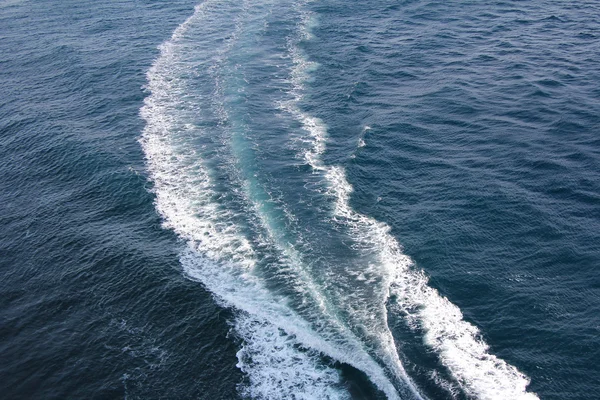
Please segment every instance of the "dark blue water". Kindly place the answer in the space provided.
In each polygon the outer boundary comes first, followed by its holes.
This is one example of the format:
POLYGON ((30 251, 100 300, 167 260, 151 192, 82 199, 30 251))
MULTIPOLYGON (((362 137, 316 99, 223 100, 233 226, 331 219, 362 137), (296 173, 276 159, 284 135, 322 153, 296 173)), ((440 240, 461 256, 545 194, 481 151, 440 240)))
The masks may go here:
POLYGON ((0 388, 6 399, 122 398, 217 399, 597 399, 600 392, 600 273, 600 89, 599 5, 591 1, 555 2, 285 1, 169 1, 4 1, 0 4, 0 388))

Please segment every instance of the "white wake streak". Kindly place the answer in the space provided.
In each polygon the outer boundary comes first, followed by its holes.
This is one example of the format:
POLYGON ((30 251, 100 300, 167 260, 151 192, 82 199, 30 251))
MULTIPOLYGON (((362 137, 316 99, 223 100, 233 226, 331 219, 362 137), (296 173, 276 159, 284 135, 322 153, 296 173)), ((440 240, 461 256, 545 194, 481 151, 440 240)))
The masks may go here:
MULTIPOLYGON (((298 106, 304 91, 304 83, 316 66, 304 57, 297 47, 294 51, 296 70, 294 74, 295 86, 295 100, 286 105, 288 110, 301 122, 313 144, 304 153, 303 157, 316 173, 322 174, 329 188, 329 193, 335 200, 334 219, 345 224, 357 240, 370 249, 377 249, 379 262, 387 290, 386 303, 390 295, 396 299, 396 305, 408 318, 413 327, 421 327, 425 333, 425 343, 439 354, 441 361, 468 394, 482 400, 534 400, 539 398, 533 393, 527 392, 528 378, 514 367, 488 352, 489 347, 480 337, 478 328, 463 319, 460 309, 428 285, 428 279, 422 272, 414 268, 412 260, 402 253, 400 245, 390 233, 389 226, 357 212, 351 208, 349 201, 353 190, 342 167, 325 165, 321 158, 326 149, 327 131, 325 124, 319 119, 304 112, 298 106)), ((311 34, 307 33, 304 38, 310 38, 311 34)))
MULTIPOLYGON (((207 103, 214 107, 214 102, 189 92, 188 81, 200 63, 214 72, 236 38, 236 33, 221 32, 221 48, 214 48, 212 54, 205 55, 208 60, 188 59, 184 54, 191 42, 187 34, 191 28, 208 27, 210 23, 218 24, 210 34, 223 29, 220 22, 230 6, 228 2, 208 1, 196 7, 194 14, 176 29, 171 38, 160 47, 160 55, 147 74, 149 94, 140 113, 147 123, 140 140, 146 157, 156 199, 156 208, 163 218, 165 227, 174 231, 188 243, 187 249, 181 257, 181 262, 188 276, 201 281, 223 305, 238 310, 233 328, 245 343, 238 354, 238 367, 246 373, 250 382, 240 390, 243 395, 258 399, 286 398, 309 399, 346 399, 349 393, 342 387, 338 370, 322 363, 321 353, 366 372, 374 383, 392 399, 398 399, 395 389, 380 366, 362 349, 359 341, 353 335, 342 332, 316 332, 310 324, 287 306, 285 298, 272 294, 254 273, 257 263, 257 255, 253 246, 234 221, 236 216, 221 204, 211 173, 189 139, 199 133, 210 135, 193 124, 199 108, 207 103)), ((233 21, 234 30, 241 26, 240 21, 233 21)), ((285 251, 288 259, 293 259, 293 252, 285 251)))
MULTIPOLYGON (((197 65, 181 56, 189 39, 186 34, 192 25, 216 23, 213 31, 219 32, 222 11, 232 7, 228 2, 208 1, 196 7, 194 14, 175 30, 170 40, 161 46, 160 55, 148 73, 148 88, 150 92, 140 113, 147 123, 140 141, 145 152, 156 196, 156 208, 163 217, 165 227, 173 230, 189 244, 181 259, 182 265, 189 276, 202 282, 226 306, 239 310, 233 327, 244 344, 238 355, 240 369, 247 374, 250 384, 242 388, 242 394, 255 398, 344 399, 349 395, 340 386, 339 371, 322 363, 319 352, 363 370, 391 400, 399 397, 380 365, 362 350, 356 336, 339 330, 336 337, 328 337, 327 332, 317 332, 309 323, 287 306, 285 298, 274 295, 254 273, 258 257, 252 244, 234 222, 235 215, 221 204, 210 173, 201 157, 185 138, 201 129, 192 124, 198 103, 207 99, 194 98, 185 88, 197 65)), ((334 202, 333 214, 336 220, 346 225, 357 241, 377 250, 378 263, 368 272, 383 275, 384 292, 380 306, 384 309, 390 295, 396 299, 395 305, 404 313, 412 324, 425 331, 425 342, 439 354, 441 360, 469 395, 482 399, 538 399, 526 390, 529 380, 514 367, 488 353, 488 347, 479 337, 478 329, 463 319, 460 310, 427 284, 427 278, 413 266, 386 225, 353 210, 348 203, 352 190, 342 167, 325 165, 322 160, 327 138, 326 126, 318 119, 301 111, 298 105, 303 96, 304 85, 315 65, 302 56, 297 40, 288 44, 294 62, 292 100, 282 105, 298 119, 309 134, 310 148, 303 155, 315 172, 323 176, 334 202)), ((391 333, 387 328, 373 333, 382 351, 379 356, 389 370, 408 384, 416 397, 420 397, 400 362, 391 333)), ((206 62, 212 69, 231 47, 236 35, 223 32, 222 45, 206 62)), ((293 248, 283 247, 274 234, 270 234, 271 243, 288 263, 302 263, 293 248)), ((302 40, 310 39, 311 14, 306 14, 301 26, 302 40)), ((262 221, 268 232, 268 222, 262 221)))
POLYGON ((248 374, 249 384, 241 388, 242 395, 258 399, 269 399, 279 397, 305 399, 347 399, 347 394, 340 386, 339 371, 322 363, 318 352, 304 350, 301 344, 315 342, 323 347, 322 340, 278 298, 274 298, 251 273, 256 265, 256 256, 251 244, 231 220, 230 212, 219 205, 210 175, 193 148, 182 139, 196 128, 186 122, 197 106, 192 99, 185 100, 185 80, 181 77, 189 74, 189 67, 179 54, 188 28, 211 15, 210 2, 197 6, 193 15, 175 30, 171 39, 160 47, 161 54, 148 73, 148 88, 152 94, 146 98, 141 114, 147 123, 140 141, 146 154, 147 164, 154 186, 156 208, 163 217, 165 227, 170 228, 188 242, 188 248, 181 257, 182 265, 189 276, 202 282, 226 306, 240 310, 235 319, 234 328, 245 344, 238 353, 239 367, 248 374), (278 327, 288 327, 285 332, 278 327))

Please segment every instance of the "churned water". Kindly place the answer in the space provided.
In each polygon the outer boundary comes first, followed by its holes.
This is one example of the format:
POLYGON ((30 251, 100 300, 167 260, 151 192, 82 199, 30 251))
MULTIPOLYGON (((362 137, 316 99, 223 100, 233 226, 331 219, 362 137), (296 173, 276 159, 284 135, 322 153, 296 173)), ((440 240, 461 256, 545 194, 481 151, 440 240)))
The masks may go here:
POLYGON ((6 399, 120 398, 133 399, 596 399, 600 390, 600 273, 600 39, 599 7, 594 1, 556 2, 394 1, 342 2, 333 0, 151 1, 16 1, 0 1, 0 261, 0 386, 6 399))

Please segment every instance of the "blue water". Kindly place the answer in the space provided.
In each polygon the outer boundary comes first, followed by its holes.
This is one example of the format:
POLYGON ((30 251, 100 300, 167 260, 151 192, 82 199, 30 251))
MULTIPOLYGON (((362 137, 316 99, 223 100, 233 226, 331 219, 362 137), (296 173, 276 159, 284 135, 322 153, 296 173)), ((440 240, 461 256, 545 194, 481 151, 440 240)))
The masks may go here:
POLYGON ((292 0, 229 1, 56 1, 0 0, 0 387, 3 399, 188 399, 597 399, 600 392, 600 273, 600 138, 600 75, 599 6, 594 2, 461 2, 292 0))

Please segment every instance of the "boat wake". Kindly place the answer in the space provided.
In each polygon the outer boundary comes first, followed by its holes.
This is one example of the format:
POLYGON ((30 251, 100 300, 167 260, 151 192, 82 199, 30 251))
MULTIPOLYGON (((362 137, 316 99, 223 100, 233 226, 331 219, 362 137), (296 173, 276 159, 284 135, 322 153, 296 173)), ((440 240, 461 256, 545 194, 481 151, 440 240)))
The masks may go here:
POLYGON ((207 0, 160 46, 160 55, 148 72, 148 96, 140 113, 147 122, 140 141, 144 150, 158 210, 166 228, 173 230, 187 243, 180 260, 186 274, 209 288, 219 303, 234 310, 233 331, 243 342, 238 354, 238 366, 249 378, 240 387, 240 395, 252 398, 344 399, 351 398, 335 363, 345 363, 363 372, 390 399, 420 399, 424 397, 406 372, 387 320, 389 311, 402 316, 411 326, 424 332, 424 340, 468 396, 483 399, 537 399, 526 391, 529 379, 511 365, 489 353, 476 327, 464 320, 459 309, 429 285, 425 276, 402 251, 387 225, 353 210, 349 201, 353 189, 342 167, 323 162, 327 141, 326 124, 300 107, 311 76, 319 67, 302 52, 303 42, 310 40, 317 21, 307 2, 283 3, 264 1, 259 3, 207 0), (260 169, 266 154, 281 171, 290 171, 288 182, 299 201, 292 202, 276 190, 276 173, 260 169), (335 238, 355 258, 327 259, 335 238), (271 138, 256 120, 269 118, 271 129, 280 129, 284 136, 271 138), (268 101, 252 92, 258 84, 270 96, 268 101), (317 226, 327 230, 326 239, 320 240, 317 226), (262 71, 266 75, 254 86, 253 79, 262 71))

